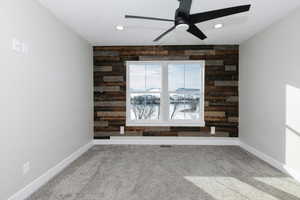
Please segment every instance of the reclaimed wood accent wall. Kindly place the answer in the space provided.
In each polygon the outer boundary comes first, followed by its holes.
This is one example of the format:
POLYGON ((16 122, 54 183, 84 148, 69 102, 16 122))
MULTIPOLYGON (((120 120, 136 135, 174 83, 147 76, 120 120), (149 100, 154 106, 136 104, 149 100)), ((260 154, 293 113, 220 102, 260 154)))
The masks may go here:
POLYGON ((94 47, 94 122, 95 139, 109 136, 193 136, 238 137, 238 99, 238 61, 239 53, 238 46, 234 45, 206 45, 202 46, 138 46, 104 47, 98 46, 94 47), (205 73, 205 117, 206 127, 126 127, 125 123, 126 109, 126 61, 137 61, 140 60, 206 60, 205 73), (216 134, 211 136, 210 132, 210 126, 216 126, 216 134), (120 135, 120 126, 125 126, 125 135, 120 135))

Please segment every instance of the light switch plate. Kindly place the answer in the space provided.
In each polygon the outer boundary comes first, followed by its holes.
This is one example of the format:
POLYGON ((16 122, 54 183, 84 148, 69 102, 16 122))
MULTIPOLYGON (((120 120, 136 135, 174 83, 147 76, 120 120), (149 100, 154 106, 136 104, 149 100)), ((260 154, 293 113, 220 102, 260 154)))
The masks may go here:
POLYGON ((16 52, 21 52, 23 48, 22 42, 19 40, 15 38, 13 38, 12 41, 12 50, 16 52))
POLYGON ((15 38, 13 38, 12 41, 12 50, 18 53, 25 54, 29 53, 28 52, 28 45, 21 41, 15 38))
POLYGON ((28 52, 28 46, 24 43, 22 43, 22 52, 23 54, 27 54, 28 52))

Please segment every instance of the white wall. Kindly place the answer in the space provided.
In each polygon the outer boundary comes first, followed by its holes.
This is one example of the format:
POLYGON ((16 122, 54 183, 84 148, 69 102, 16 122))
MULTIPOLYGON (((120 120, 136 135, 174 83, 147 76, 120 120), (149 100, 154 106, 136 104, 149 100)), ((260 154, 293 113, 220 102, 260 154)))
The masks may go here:
POLYGON ((263 32, 255 36, 241 45, 240 50, 240 137, 241 141, 251 146, 293 169, 300 172, 300 72, 300 8, 281 21, 271 26, 263 32))
POLYGON ((92 140, 92 49, 89 44, 58 21, 55 17, 33 0, 1 0, 0 7, 0 134, 0 200, 6 199, 78 149, 92 140), (25 42, 29 47, 27 55, 19 54, 11 50, 11 38, 17 38, 25 42), (23 176, 22 171, 22 164, 29 160, 31 164, 31 169, 27 175, 23 176))

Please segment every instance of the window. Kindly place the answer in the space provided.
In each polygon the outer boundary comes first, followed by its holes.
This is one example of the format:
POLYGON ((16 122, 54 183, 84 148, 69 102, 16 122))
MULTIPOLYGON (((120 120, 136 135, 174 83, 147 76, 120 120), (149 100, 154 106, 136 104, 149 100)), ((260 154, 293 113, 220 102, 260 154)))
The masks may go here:
POLYGON ((127 95, 126 118, 126 122, 127 126, 204 126, 204 61, 152 61, 150 62, 135 61, 131 62, 127 62, 127 95))

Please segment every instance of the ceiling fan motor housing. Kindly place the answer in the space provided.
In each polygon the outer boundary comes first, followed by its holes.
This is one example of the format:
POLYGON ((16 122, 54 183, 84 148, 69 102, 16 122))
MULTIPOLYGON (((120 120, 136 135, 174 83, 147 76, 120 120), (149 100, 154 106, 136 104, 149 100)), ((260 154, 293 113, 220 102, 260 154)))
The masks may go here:
POLYGON ((189 20, 189 16, 185 13, 183 12, 178 8, 176 11, 175 16, 175 24, 176 26, 180 24, 190 24, 189 20))
POLYGON ((188 22, 187 24, 187 21, 183 19, 176 19, 175 21, 175 25, 176 29, 185 30, 189 29, 190 26, 188 22))
POLYGON ((191 23, 187 22, 189 21, 182 17, 178 17, 176 18, 175 19, 175 26, 177 26, 181 24, 187 24, 187 25, 191 23))
POLYGON ((181 13, 179 12, 181 11, 177 12, 176 13, 175 22, 175 26, 177 30, 183 30, 185 31, 189 29, 190 25, 189 21, 187 20, 188 18, 181 13))

